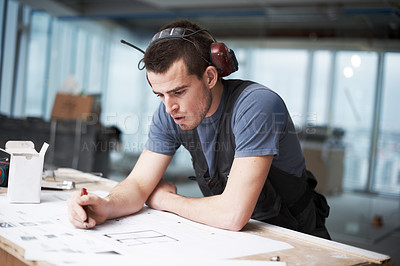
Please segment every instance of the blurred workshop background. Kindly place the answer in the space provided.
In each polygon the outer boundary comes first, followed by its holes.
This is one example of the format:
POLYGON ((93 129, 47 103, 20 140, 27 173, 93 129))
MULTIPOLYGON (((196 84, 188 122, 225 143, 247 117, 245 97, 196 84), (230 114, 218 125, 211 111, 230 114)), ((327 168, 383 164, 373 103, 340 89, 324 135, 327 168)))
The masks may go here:
MULTIPOLYGON (((121 180, 128 175, 145 143, 152 114, 159 101, 154 95, 147 83, 145 72, 137 69, 142 53, 120 43, 121 39, 131 42, 145 50, 150 39, 162 25, 179 18, 188 18, 209 29, 216 39, 224 42, 236 52, 240 70, 229 77, 255 80, 271 88, 283 97, 294 120, 308 166, 319 179, 318 190, 327 195, 332 210, 327 226, 335 240, 389 255, 400 264, 400 117, 399 113, 400 87, 400 2, 396 0, 343 1, 310 0, 306 1, 288 0, 6 0, 0 0, 0 146, 3 148, 7 140, 32 140, 38 149, 45 141, 51 144, 44 163, 47 169, 64 167, 100 173, 106 178, 121 180)), ((185 150, 179 149, 165 177, 177 183, 179 192, 191 196, 200 196, 197 185, 186 178, 193 172, 189 155, 185 150)))

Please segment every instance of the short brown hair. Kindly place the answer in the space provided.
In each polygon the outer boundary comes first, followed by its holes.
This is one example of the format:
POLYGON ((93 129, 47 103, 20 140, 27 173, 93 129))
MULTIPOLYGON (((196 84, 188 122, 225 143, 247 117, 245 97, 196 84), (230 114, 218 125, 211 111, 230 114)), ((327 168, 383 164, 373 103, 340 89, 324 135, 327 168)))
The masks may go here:
MULTIPOLYGON (((149 46, 146 51, 143 60, 145 66, 147 70, 157 73, 163 73, 167 71, 172 64, 179 59, 183 59, 186 65, 189 75, 196 75, 199 79, 202 77, 205 70, 210 64, 210 47, 213 40, 211 36, 207 31, 203 31, 186 38, 187 39, 173 38, 161 40, 149 46)), ((167 25, 161 28, 159 31, 170 28, 182 28, 187 29, 186 35, 202 29, 199 25, 188 20, 178 20, 167 25)))

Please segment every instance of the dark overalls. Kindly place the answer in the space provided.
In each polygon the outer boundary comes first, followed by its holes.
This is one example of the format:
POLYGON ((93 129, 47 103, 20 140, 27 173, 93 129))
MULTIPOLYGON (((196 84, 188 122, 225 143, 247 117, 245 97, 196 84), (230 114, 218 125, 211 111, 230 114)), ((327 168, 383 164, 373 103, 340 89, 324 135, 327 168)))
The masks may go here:
MULTIPOLYGON (((267 179, 263 187, 252 215, 252 219, 258 220, 324 238, 331 239, 325 225, 325 219, 329 214, 329 207, 324 196, 314 191, 317 182, 311 172, 304 170, 302 177, 297 177, 287 173, 273 166, 271 166, 267 179)), ((226 94, 225 101, 224 110, 221 117, 217 135, 215 151, 215 163, 214 176, 210 176, 207 162, 203 152, 198 134, 196 129, 188 131, 181 131, 182 144, 186 147, 192 156, 193 166, 196 174, 195 178, 204 196, 208 196, 221 194, 225 188, 228 176, 233 162, 235 149, 235 141, 231 126, 231 122, 234 105, 242 91, 253 82, 248 81, 233 80, 223 80, 224 89, 226 94)))

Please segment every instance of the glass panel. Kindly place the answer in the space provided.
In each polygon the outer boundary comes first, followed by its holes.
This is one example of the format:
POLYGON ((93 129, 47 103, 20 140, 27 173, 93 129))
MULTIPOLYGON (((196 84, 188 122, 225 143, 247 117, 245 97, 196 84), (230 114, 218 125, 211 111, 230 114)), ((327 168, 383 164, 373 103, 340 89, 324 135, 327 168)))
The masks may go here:
POLYGON ((146 80, 145 71, 138 71, 137 64, 143 55, 137 52, 131 48, 120 44, 118 41, 111 45, 111 50, 108 85, 107 100, 103 107, 102 122, 107 126, 116 126, 122 131, 123 145, 123 152, 130 153, 137 153, 141 151, 146 140, 148 127, 151 121, 151 117, 155 109, 159 102, 159 100, 153 93, 146 80))
POLYGON ((51 18, 47 13, 41 12, 35 12, 32 14, 31 29, 27 65, 26 99, 25 114, 28 116, 37 116, 39 117, 43 115, 43 106, 42 102, 44 97, 45 89, 46 65, 47 61, 46 60, 48 48, 48 35, 51 18))
POLYGON ((16 48, 18 28, 18 11, 19 3, 12 1, 8 1, 7 9, 6 13, 5 30, 4 40, 2 70, 0 84, 1 89, 0 92, 0 113, 4 115, 11 115, 12 105, 14 100, 13 97, 14 86, 13 82, 14 76, 14 68, 15 64, 16 48))
MULTIPOLYGON (((3 27, 3 21, 5 14, 5 0, 0 0, 0 45, 2 44, 3 40, 3 31, 2 33, 3 27)), ((2 59, 2 49, 0 49, 0 59, 1 61, 2 59)), ((0 65, 1 64, 3 63, 0 61, 0 65)), ((0 91, 1 93, 1 89, 0 87, 0 91)), ((1 72, 1 67, 0 70, 1 72)))
POLYGON ((91 44, 90 54, 90 64, 89 68, 90 70, 88 84, 88 88, 84 91, 89 94, 100 94, 101 92, 102 71, 103 65, 102 65, 105 60, 104 49, 104 43, 99 37, 93 36, 91 44))
POLYGON ((398 110, 400 95, 400 90, 398 89, 400 82, 400 77, 397 72, 400 68, 400 53, 389 53, 385 55, 384 75, 382 105, 380 125, 379 131, 377 151, 375 172, 373 186, 372 190, 383 193, 389 193, 400 194, 400 118, 398 110))
POLYGON ((84 83, 84 81, 88 71, 86 67, 87 67, 87 64, 85 64, 86 60, 85 54, 89 52, 85 50, 87 46, 86 43, 87 43, 89 38, 88 37, 87 32, 83 30, 78 28, 76 30, 76 41, 75 45, 76 49, 75 53, 76 55, 75 60, 75 64, 73 76, 82 87, 84 83))
MULTIPOLYGON (((50 114, 52 109, 56 93, 62 86, 67 77, 74 74, 72 72, 75 67, 75 45, 76 40, 75 27, 69 23, 55 18, 52 22, 51 51, 51 54, 49 67, 48 90, 47 104, 45 116, 46 118, 50 118, 50 114)), ((78 86, 75 90, 79 90, 78 86)), ((70 91, 73 92, 77 91, 70 91)))
POLYGON ((329 86, 331 71, 332 53, 329 51, 316 51, 314 54, 314 59, 312 73, 312 83, 310 99, 309 113, 307 118, 307 122, 313 125, 328 125, 327 109, 329 105, 328 102, 328 98, 329 86))
POLYGON ((304 50, 290 50, 268 49, 254 49, 251 53, 251 64, 248 66, 251 67, 250 76, 245 78, 256 81, 268 87, 276 92, 282 97, 286 104, 294 122, 297 125, 301 125, 305 91, 308 53, 304 50))
POLYGON ((344 188, 351 189, 366 189, 366 185, 368 176, 369 157, 371 141, 374 103, 376 80, 377 58, 377 54, 372 52, 346 52, 337 52, 334 107, 333 114, 333 126, 341 128, 345 131, 344 140, 346 148, 345 152, 344 173, 344 188))

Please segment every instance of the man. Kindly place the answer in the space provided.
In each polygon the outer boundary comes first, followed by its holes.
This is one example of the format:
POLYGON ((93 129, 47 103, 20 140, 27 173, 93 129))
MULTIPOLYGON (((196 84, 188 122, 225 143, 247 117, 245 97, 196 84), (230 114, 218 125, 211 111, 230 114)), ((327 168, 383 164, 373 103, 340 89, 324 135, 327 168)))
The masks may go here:
POLYGON ((114 188, 105 199, 90 193, 82 197, 76 192, 68 202, 70 219, 75 228, 92 228, 108 219, 132 214, 140 210, 145 203, 151 208, 171 212, 197 222, 220 228, 237 231, 242 229, 251 218, 330 239, 324 224, 330 210, 324 197, 314 192, 316 182, 311 173, 305 170, 305 163, 294 127, 284 102, 277 94, 262 85, 247 81, 221 79, 237 69, 237 63, 232 51, 217 43, 208 32, 190 21, 182 20, 163 27, 154 37, 146 51, 143 60, 147 73, 147 79, 154 92, 162 101, 154 115, 146 146, 129 176, 114 188), (183 144, 191 153, 198 183, 206 198, 189 198, 178 195, 175 186, 161 179, 175 152, 183 144), (88 217, 82 207, 87 205, 88 217), (226 55, 223 59, 217 58, 222 54, 226 55))

